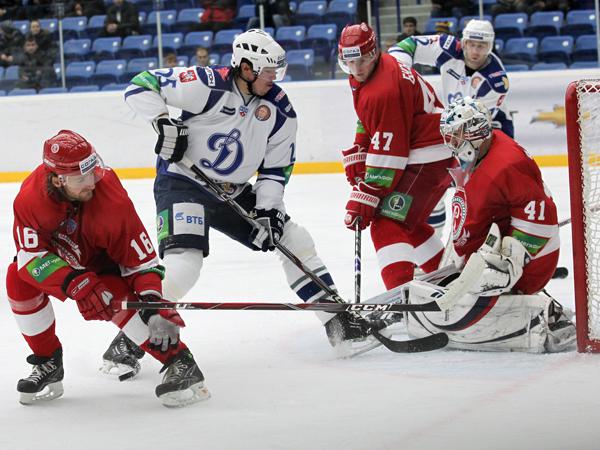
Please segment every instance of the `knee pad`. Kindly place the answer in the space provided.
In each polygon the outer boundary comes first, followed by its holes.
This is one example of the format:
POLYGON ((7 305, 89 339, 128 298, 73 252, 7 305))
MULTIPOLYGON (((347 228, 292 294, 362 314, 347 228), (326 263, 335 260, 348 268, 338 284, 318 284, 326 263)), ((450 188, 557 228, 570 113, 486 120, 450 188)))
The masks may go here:
POLYGON ((163 281, 163 297, 168 300, 175 301, 179 300, 185 296, 192 288, 198 280, 203 263, 203 251, 198 249, 186 248, 178 248, 174 249, 166 250, 162 263, 166 268, 165 278, 163 281))

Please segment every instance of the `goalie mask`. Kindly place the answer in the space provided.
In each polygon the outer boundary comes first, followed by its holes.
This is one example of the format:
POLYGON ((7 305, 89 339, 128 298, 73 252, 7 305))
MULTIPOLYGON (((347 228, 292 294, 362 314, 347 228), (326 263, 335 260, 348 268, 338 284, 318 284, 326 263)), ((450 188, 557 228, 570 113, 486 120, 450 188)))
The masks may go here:
POLYGON ((486 107, 478 100, 466 97, 453 102, 445 108, 440 120, 440 132, 444 140, 445 145, 450 148, 460 164, 460 169, 466 177, 472 172, 479 158, 480 148, 485 141, 490 138, 492 133, 491 116, 486 107))
POLYGON ((61 130, 58 134, 45 141, 43 148, 43 162, 48 171, 57 175, 62 185, 67 185, 71 188, 76 189, 91 185, 97 183, 104 175, 104 165, 102 160, 95 150, 91 143, 77 133, 69 130, 61 130))
POLYGON ((231 62, 232 67, 239 68, 244 60, 250 64, 256 76, 268 79, 270 81, 283 81, 287 68, 286 55, 285 50, 267 33, 259 29, 251 29, 237 36, 233 42, 233 54, 231 62))

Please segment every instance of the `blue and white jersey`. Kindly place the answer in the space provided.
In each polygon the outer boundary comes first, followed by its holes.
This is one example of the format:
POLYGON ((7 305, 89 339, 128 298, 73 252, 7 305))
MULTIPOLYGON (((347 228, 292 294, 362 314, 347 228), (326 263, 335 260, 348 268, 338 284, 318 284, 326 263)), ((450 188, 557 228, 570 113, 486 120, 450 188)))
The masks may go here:
MULTIPOLYGON (((295 145, 297 125, 296 114, 284 91, 274 84, 265 97, 243 95, 234 81, 233 71, 230 67, 218 66, 159 69, 142 72, 133 78, 124 95, 127 104, 141 117, 150 123, 162 115, 168 115, 168 107, 181 109, 181 118, 189 130, 187 157, 203 170, 208 176, 221 183, 244 184, 258 172, 258 178, 255 188, 257 195, 257 207, 283 209, 283 189, 291 173, 295 158, 295 145)), ((194 181, 194 174, 177 164, 158 159, 158 173, 179 177, 183 176, 194 181)))
POLYGON ((449 104, 456 99, 468 96, 480 99, 491 112, 495 128, 499 128, 510 136, 514 137, 514 127, 509 111, 504 100, 508 92, 509 84, 507 75, 503 65, 499 58, 493 54, 488 55, 487 61, 482 67, 475 71, 470 71, 468 76, 460 41, 453 36, 442 34, 441 35, 419 36, 410 37, 390 47, 388 52, 398 60, 409 66, 416 64, 428 65, 437 67, 440 71, 442 84, 442 99, 445 105, 449 104))

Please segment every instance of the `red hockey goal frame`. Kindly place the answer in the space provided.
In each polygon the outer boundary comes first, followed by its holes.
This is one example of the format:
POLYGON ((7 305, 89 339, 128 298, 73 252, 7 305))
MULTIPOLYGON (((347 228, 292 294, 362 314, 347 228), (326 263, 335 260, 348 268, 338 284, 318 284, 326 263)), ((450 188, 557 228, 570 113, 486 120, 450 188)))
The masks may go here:
POLYGON ((577 348, 579 352, 600 353, 600 253, 600 190, 600 79, 588 79, 571 82, 568 86, 565 99, 572 229, 573 266, 577 332, 577 348))

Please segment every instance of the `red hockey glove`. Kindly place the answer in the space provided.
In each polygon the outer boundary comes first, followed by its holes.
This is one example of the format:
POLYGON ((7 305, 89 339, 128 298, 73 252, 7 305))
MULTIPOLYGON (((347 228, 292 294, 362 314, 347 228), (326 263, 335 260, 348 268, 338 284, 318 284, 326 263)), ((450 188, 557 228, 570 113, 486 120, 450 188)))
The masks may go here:
POLYGON ((354 230, 358 220, 360 217, 360 221, 358 224, 360 230, 363 230, 369 226, 376 213, 380 201, 379 197, 370 193, 373 189, 361 181, 357 186, 354 186, 350 196, 350 198, 346 205, 346 209, 345 224, 347 228, 354 230))
POLYGON ((72 276, 68 277, 63 284, 63 289, 66 295, 76 301, 79 310, 85 320, 103 320, 110 321, 117 310, 110 305, 114 295, 105 285, 95 273, 77 271, 72 273, 72 276))
POLYGON ((367 156, 367 152, 365 148, 357 144, 352 147, 342 151, 343 158, 342 160, 348 182, 352 185, 357 185, 360 181, 364 181, 366 169, 365 164, 367 156))
MULTIPOLYGON (((149 348, 156 349, 162 352, 168 352, 170 347, 177 347, 179 342, 180 328, 185 327, 185 323, 176 310, 172 309, 163 309, 159 310, 145 310, 139 315, 145 323, 147 323, 149 331, 149 348)), ((140 296, 140 301, 163 302, 168 302, 153 294, 140 296)))

